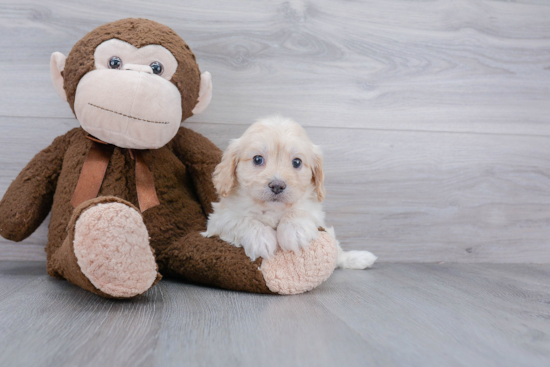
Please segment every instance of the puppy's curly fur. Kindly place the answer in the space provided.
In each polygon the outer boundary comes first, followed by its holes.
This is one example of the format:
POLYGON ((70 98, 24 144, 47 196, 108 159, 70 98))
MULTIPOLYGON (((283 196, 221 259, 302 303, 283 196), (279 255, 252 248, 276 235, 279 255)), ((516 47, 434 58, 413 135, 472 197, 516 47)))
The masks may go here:
MULTIPOLYGON (((293 120, 277 116, 262 119, 250 126, 239 139, 232 140, 224 154, 221 163, 216 167, 213 178, 216 189, 221 197, 220 203, 213 203, 214 211, 208 219, 207 231, 202 234, 208 237, 217 235, 224 240, 236 246, 242 246, 251 259, 271 257, 278 248, 287 251, 297 251, 308 246, 318 235, 318 227, 324 227, 334 237, 334 229, 326 227, 321 203, 325 195, 322 151, 319 146, 313 144, 302 127, 293 120)), ((339 246, 338 266, 344 268, 363 269, 372 265, 377 257, 366 251, 343 251, 339 246)))

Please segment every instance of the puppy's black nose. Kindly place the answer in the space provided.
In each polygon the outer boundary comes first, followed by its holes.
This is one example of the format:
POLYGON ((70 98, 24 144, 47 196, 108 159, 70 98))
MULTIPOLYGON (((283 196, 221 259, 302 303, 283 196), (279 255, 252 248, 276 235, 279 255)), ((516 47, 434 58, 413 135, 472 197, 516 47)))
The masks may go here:
POLYGON ((284 191, 284 190, 286 187, 286 185, 284 181, 278 180, 272 180, 268 185, 273 193, 278 194, 279 194, 284 191))

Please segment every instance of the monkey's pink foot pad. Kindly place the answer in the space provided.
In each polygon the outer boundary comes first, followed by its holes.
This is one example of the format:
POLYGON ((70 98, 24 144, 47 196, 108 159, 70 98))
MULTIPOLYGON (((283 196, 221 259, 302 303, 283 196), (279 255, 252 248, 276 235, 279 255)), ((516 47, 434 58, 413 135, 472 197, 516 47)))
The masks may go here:
POLYGON ((261 268, 267 287, 273 292, 281 294, 297 294, 309 291, 316 287, 329 278, 335 269, 338 251, 335 239, 326 232, 320 232, 319 237, 306 248, 296 253, 289 251, 284 252, 279 250, 272 258, 264 259, 262 263, 261 268))
POLYGON ((157 267, 153 253, 149 243, 149 236, 141 215, 134 209, 122 203, 104 203, 92 207, 81 214, 75 225, 74 250, 78 264, 82 272, 94 286, 103 292, 114 297, 131 297, 143 293, 152 286, 157 276, 157 267))

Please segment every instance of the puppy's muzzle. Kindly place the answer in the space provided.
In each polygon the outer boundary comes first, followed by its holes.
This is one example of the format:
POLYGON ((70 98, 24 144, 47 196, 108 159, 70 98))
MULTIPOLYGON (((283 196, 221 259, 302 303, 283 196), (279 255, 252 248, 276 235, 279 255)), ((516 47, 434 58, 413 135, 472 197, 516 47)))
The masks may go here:
POLYGON ((278 180, 272 180, 268 185, 268 186, 274 194, 279 194, 283 192, 286 188, 286 184, 284 181, 278 180))

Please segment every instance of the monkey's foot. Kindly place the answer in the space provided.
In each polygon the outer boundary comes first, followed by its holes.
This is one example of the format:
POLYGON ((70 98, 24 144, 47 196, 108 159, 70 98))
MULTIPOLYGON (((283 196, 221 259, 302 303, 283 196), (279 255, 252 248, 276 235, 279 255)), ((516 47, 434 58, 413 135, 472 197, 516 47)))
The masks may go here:
POLYGON ((203 237, 199 231, 188 234, 175 242, 158 256, 157 260, 164 274, 194 282, 233 290, 272 294, 297 294, 311 290, 319 285, 331 275, 336 266, 337 254, 337 243, 331 235, 323 231, 319 233, 319 237, 306 248, 296 253, 289 251, 277 251, 273 257, 266 259, 259 258, 252 262, 241 247, 236 247, 216 237, 203 237))
POLYGON ((286 251, 278 251, 273 257, 263 260, 261 267, 262 272, 267 286, 272 292, 280 294, 297 294, 309 291, 316 287, 329 278, 335 269, 338 253, 337 244, 334 238, 326 232, 320 232, 319 237, 306 248, 298 252, 286 251))
POLYGON ((130 203, 114 197, 100 197, 83 203, 75 209, 69 225, 69 233, 62 246, 57 250, 52 259, 52 268, 54 275, 58 275, 83 288, 104 297, 117 298, 129 298, 143 293, 153 286, 161 277, 159 273, 153 252, 149 244, 149 236, 141 215, 130 203))
POLYGON ((122 203, 115 202, 99 204, 83 212, 76 222, 74 240, 74 251, 81 270, 94 286, 103 292, 114 297, 131 297, 143 293, 152 286, 157 277, 157 267, 153 253, 149 244, 149 236, 141 215, 134 209, 122 203))

